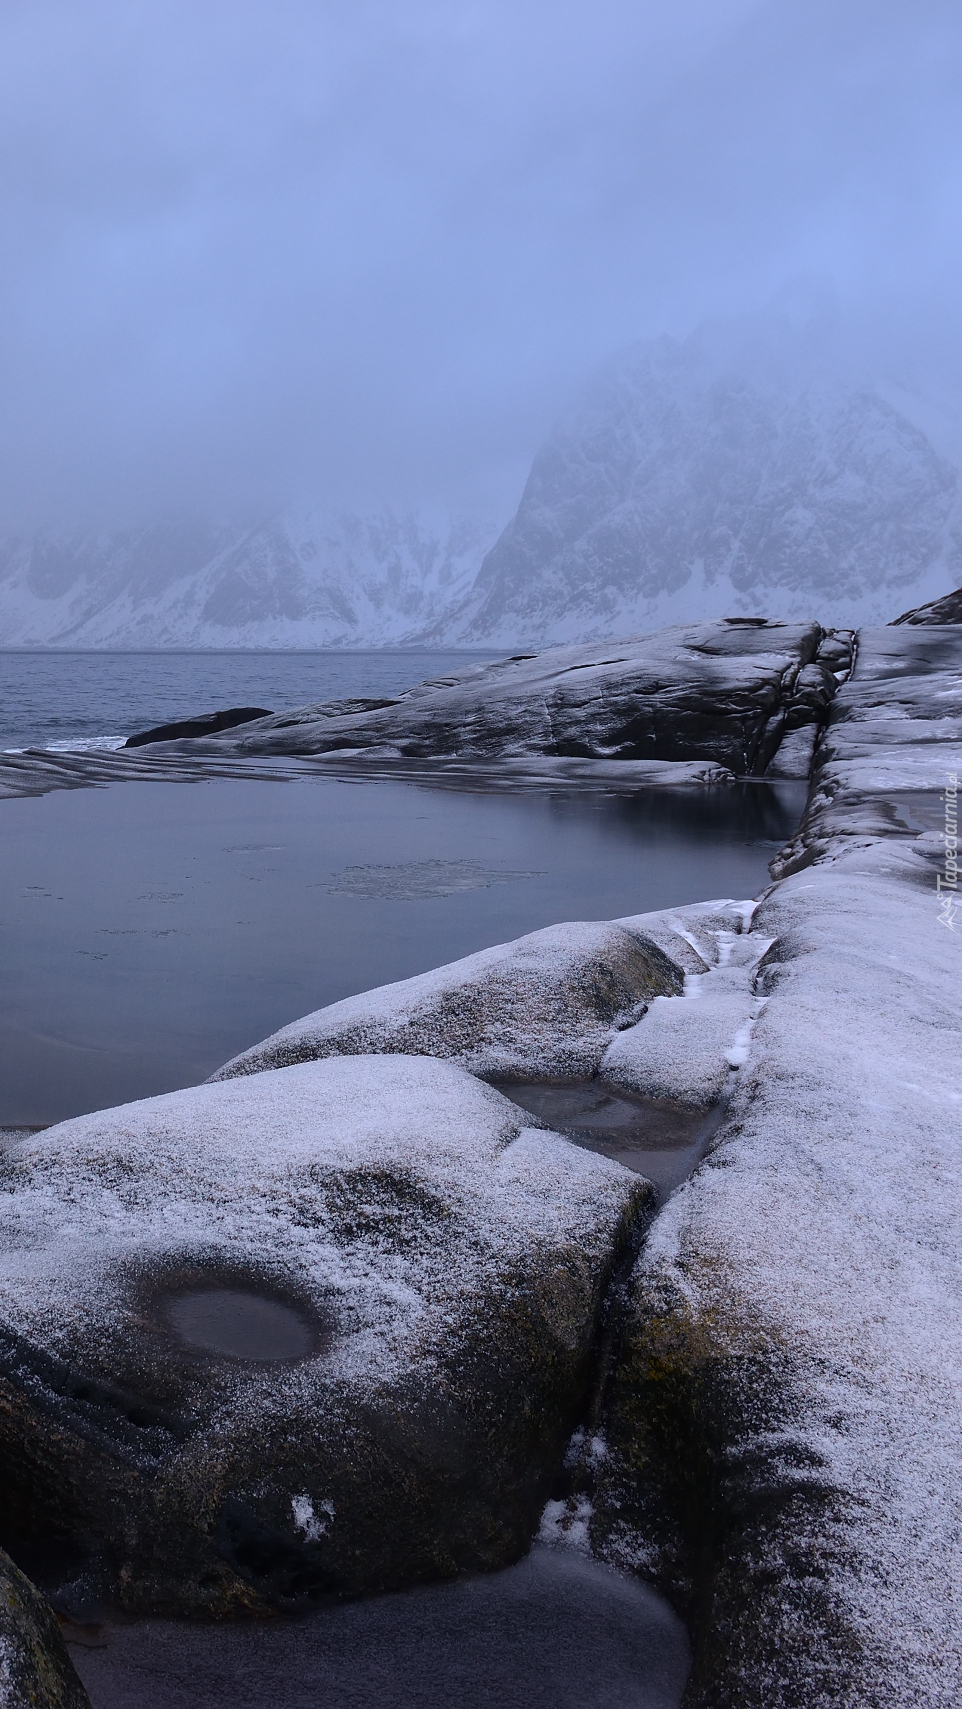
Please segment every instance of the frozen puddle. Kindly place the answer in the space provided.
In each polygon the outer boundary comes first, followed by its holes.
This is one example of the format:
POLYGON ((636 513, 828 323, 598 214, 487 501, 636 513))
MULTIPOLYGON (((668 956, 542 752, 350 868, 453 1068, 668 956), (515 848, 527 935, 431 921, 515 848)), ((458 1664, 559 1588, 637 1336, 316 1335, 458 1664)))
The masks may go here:
POLYGON ((649 1588, 567 1550, 537 1546, 526 1560, 502 1572, 331 1607, 303 1618, 207 1626, 167 1621, 147 1621, 108 1627, 70 1648, 94 1709, 372 1709, 654 1709, 678 1709, 691 1660, 685 1628, 666 1602, 649 1588))
POLYGON ((584 1147, 599 1152, 651 1180, 662 1199, 687 1178, 703 1154, 709 1138, 720 1120, 721 1105, 709 1111, 691 1111, 679 1105, 617 1093, 600 1079, 533 1083, 500 1078, 491 1081, 508 1098, 584 1147))
POLYGON ((318 1338, 316 1331, 301 1315, 288 1305, 245 1290, 225 1287, 209 1287, 181 1292, 165 1303, 164 1316, 177 1337, 193 1350, 240 1360, 263 1362, 302 1359, 315 1348, 318 1338))

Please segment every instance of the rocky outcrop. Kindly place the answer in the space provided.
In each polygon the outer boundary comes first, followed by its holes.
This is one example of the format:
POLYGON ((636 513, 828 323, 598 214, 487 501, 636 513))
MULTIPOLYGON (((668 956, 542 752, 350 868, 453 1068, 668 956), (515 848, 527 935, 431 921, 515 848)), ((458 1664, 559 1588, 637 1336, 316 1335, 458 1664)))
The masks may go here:
POLYGON ((613 922, 574 922, 547 928, 420 975, 348 998, 297 1020, 226 1064, 211 1078, 216 1081, 325 1057, 393 1053, 450 1058, 477 1074, 543 1078, 591 1076, 614 1033, 637 1020, 653 997, 682 990, 683 969, 651 938, 613 922))
POLYGON ((90 1709, 89 1699, 73 1667, 57 1621, 50 1607, 9 1557, 0 1550, 0 1699, 5 1709, 90 1709))
POLYGON ((601 647, 560 648, 467 668, 391 698, 342 700, 267 716, 255 708, 237 709, 132 736, 121 752, 80 753, 33 751, 0 755, 0 798, 144 777, 174 781, 212 775, 289 775, 306 766, 323 774, 347 771, 370 777, 425 777, 453 788, 480 783, 521 790, 556 785, 624 790, 729 783, 738 775, 807 777, 816 737, 835 692, 851 666, 852 632, 823 630, 817 625, 742 619, 687 626, 601 647))
POLYGON ((566 1142, 452 1063, 382 1055, 314 1062, 159 1097, 64 1123, 7 1150, 0 1182, 0 1531, 14 1553, 31 1548, 55 1605, 77 1615, 104 1604, 147 1613, 239 1614, 502 1566, 525 1552, 586 1392, 606 1284, 627 1250, 651 1190, 635 1174, 566 1142))
POLYGON ((167 724, 130 736, 123 745, 126 749, 136 748, 159 742, 212 735, 272 715, 268 709, 249 707, 241 707, 218 711, 167 724))
POLYGON ((416 762, 513 763, 533 757, 603 762, 708 762, 742 775, 763 773, 787 731, 820 718, 836 688, 841 660, 849 657, 851 636, 825 633, 817 624, 786 624, 757 619, 731 619, 719 623, 682 626, 624 642, 554 649, 470 668, 381 703, 333 703, 275 716, 253 730, 214 738, 203 749, 210 754, 339 756, 354 763, 416 762))
POLYGON ((834 702, 819 742, 811 798, 797 836, 773 862, 772 872, 780 878, 851 843, 869 845, 880 837, 910 834, 921 827, 913 814, 925 805, 922 792, 937 792, 945 786, 948 773, 962 770, 962 637, 958 628, 946 626, 904 626, 894 635, 893 626, 859 631, 857 671, 834 702))
MULTIPOLYGON (((596 1550, 660 1583, 690 1617, 696 1656, 686 1701, 693 1709, 820 1709, 843 1704, 875 1709, 940 1709, 962 1697, 962 1630, 957 1597, 962 1529, 962 1190, 958 916, 949 854, 962 729, 962 634, 910 628, 862 632, 855 675, 840 691, 818 757, 813 800, 799 839, 780 865, 786 876, 761 901, 742 949, 761 951, 754 1032, 707 1158, 659 1216, 631 1282, 621 1357, 612 1378, 594 1484, 591 1535, 596 1550)), ((659 1015, 683 1002, 656 1004, 636 1029, 639 1044, 649 1023, 657 1060, 659 1015)))
POLYGON ((893 625, 937 625, 962 623, 962 589, 958 589, 939 599, 907 611, 893 621, 893 625))

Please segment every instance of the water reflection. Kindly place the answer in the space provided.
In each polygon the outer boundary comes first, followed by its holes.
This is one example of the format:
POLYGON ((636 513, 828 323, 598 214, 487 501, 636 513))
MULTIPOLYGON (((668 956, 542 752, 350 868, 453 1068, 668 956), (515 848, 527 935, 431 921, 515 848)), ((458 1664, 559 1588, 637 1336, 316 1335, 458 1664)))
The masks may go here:
POLYGON ((652 1181, 661 1199, 687 1178, 703 1154, 720 1117, 720 1106, 709 1112, 695 1111, 681 1106, 613 1091, 601 1079, 534 1082, 499 1077, 491 1082, 508 1098, 581 1146, 604 1155, 652 1181))
POLYGON ((412 783, 324 779, 283 782, 219 779, 193 783, 128 783, 0 803, 0 927, 4 940, 5 977, 0 994, 0 1125, 38 1124, 198 1082, 225 1060, 300 1015, 358 991, 420 972, 481 948, 565 919, 605 919, 716 897, 751 897, 769 882, 767 860, 796 827, 805 787, 755 784, 719 789, 647 790, 631 796, 556 789, 542 793, 459 792, 412 783))

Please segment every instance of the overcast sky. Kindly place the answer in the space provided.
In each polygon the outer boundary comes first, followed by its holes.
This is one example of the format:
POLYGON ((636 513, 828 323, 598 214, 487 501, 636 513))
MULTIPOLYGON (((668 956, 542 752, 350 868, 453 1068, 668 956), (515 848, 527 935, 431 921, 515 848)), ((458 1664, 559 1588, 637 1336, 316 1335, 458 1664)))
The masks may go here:
POLYGON ((124 521, 192 511, 220 514, 300 502, 399 503, 433 495, 509 513, 531 455, 571 390, 619 345, 666 330, 684 335, 705 315, 757 306, 799 271, 831 276, 846 305, 954 340, 959 323, 962 191, 962 5, 952 0, 316 0, 0 0, 0 352, 0 520, 7 526, 124 521))

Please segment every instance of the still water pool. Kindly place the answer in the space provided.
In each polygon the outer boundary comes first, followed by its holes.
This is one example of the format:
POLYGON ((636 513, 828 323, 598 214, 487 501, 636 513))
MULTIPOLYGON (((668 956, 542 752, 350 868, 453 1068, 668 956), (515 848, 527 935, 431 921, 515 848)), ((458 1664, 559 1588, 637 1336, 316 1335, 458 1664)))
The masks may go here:
POLYGON ((527 794, 441 790, 410 783, 306 777, 284 782, 214 779, 191 783, 127 783, 0 803, 0 917, 4 970, 0 1007, 0 1125, 46 1124, 75 1114, 197 1082, 234 1054, 301 1014, 355 992, 411 975, 489 945, 561 920, 607 918, 720 896, 751 897, 768 882, 767 861, 798 823, 805 786, 755 783, 713 789, 649 790, 625 796, 558 790, 527 794))

